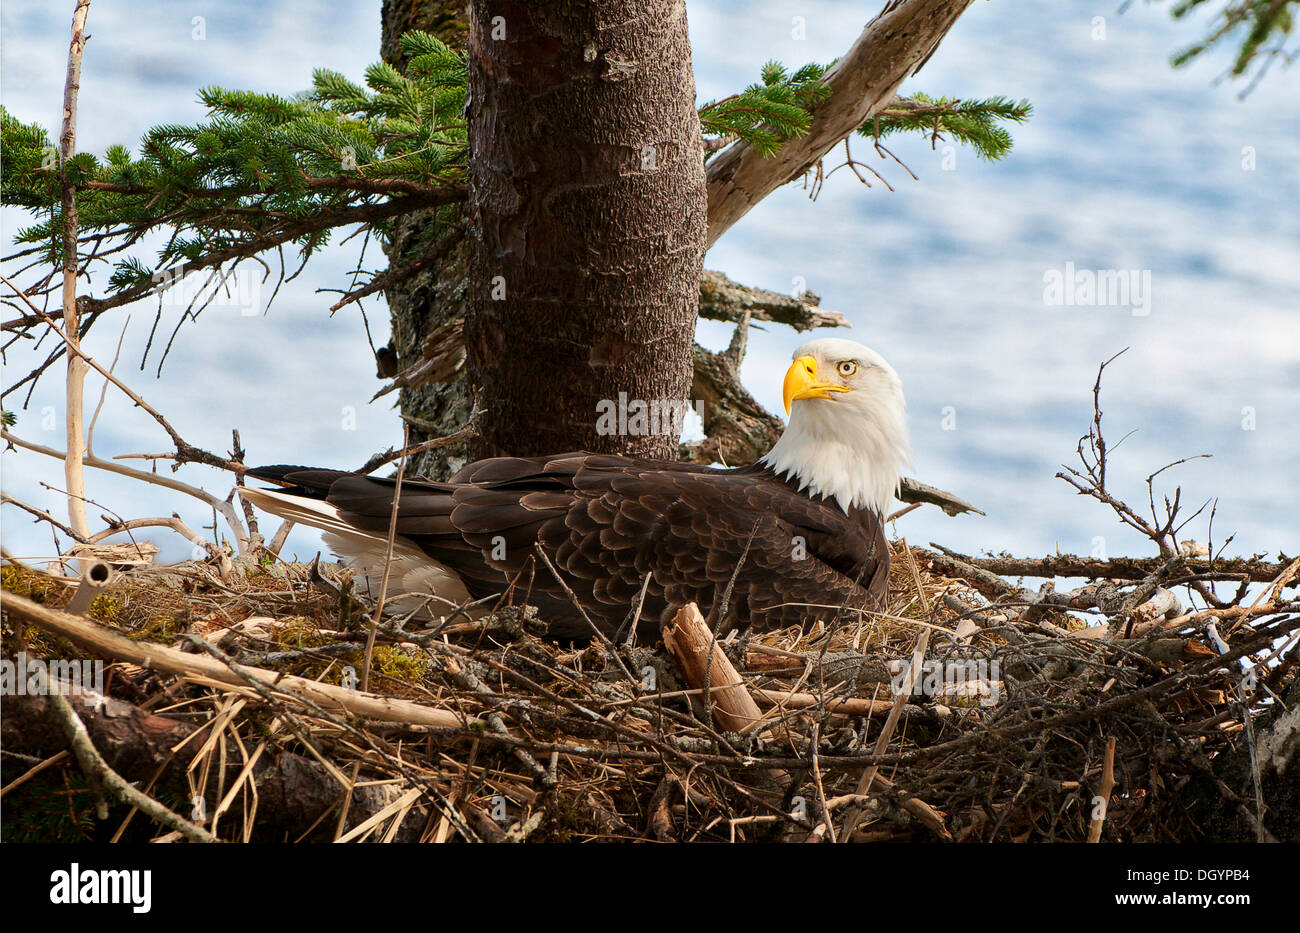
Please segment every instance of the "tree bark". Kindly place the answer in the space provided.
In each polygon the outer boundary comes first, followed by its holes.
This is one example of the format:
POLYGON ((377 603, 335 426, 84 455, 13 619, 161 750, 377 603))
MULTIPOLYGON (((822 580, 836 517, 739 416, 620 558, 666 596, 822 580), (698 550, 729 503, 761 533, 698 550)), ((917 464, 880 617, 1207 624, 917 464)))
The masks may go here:
MULTIPOLYGON (((450 322, 463 321, 466 309, 464 294, 466 251, 463 205, 451 205, 404 214, 394 220, 391 239, 385 250, 392 269, 408 268, 434 250, 446 251, 442 260, 385 290, 392 326, 391 352, 396 356, 396 369, 403 370, 421 361, 426 339, 450 322)), ((460 376, 461 360, 440 379, 412 381, 402 386, 397 407, 410 427, 410 444, 453 433, 465 423, 470 411, 460 376)), ((415 28, 426 31, 452 46, 463 50, 468 26, 465 0, 384 0, 382 15, 382 54, 385 61, 399 68, 402 60, 398 42, 402 34, 415 28)), ((407 468, 412 472, 443 480, 466 463, 470 452, 465 442, 416 456, 407 468)))
POLYGON ((597 429, 601 402, 687 402, 691 385, 693 338, 703 261, 706 208, 703 157, 684 4, 677 0, 593 0, 541 5, 473 0, 470 5, 468 130, 470 247, 466 326, 467 379, 480 416, 479 455, 538 455, 577 448, 674 460, 681 427, 659 424, 660 433, 605 433, 597 429))

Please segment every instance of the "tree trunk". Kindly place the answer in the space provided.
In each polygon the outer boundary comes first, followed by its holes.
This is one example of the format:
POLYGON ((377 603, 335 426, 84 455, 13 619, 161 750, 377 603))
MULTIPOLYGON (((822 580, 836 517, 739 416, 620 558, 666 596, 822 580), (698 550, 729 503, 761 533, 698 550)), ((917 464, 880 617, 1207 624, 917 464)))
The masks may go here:
MULTIPOLYGON (((446 249, 445 259, 385 290, 392 324, 392 352, 396 354, 396 365, 401 370, 420 359, 426 338, 441 325, 464 318, 465 241, 463 205, 454 205, 400 216, 394 220, 391 240, 386 249, 391 268, 402 269, 419 260, 431 249, 446 249)), ((403 33, 415 29, 426 31, 454 47, 464 49, 467 26, 465 0, 383 0, 382 54, 385 61, 399 67, 402 57, 397 43, 403 33)), ((402 389, 397 401, 400 411, 410 427, 411 443, 453 433, 466 422, 469 411, 462 380, 454 377, 445 382, 427 382, 402 389)), ((420 454, 409 466, 410 471, 443 480, 467 461, 470 451, 465 443, 420 454)))
POLYGON ((684 5, 670 0, 597 0, 540 5, 471 0, 469 38, 469 233, 466 333, 470 390, 481 413, 477 454, 537 455, 576 448, 675 459, 680 425, 659 418, 658 433, 606 433, 600 429, 601 404, 684 403, 691 387, 693 338, 704 250, 706 207, 704 168, 684 5))

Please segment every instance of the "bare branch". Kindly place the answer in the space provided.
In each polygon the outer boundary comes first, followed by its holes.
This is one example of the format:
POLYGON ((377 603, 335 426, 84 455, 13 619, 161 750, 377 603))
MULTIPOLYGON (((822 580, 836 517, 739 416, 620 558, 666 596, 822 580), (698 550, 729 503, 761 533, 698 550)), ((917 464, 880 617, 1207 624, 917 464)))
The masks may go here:
POLYGON ((783 323, 800 332, 824 327, 849 327, 849 322, 841 313, 820 309, 818 295, 808 291, 796 296, 743 285, 735 282, 720 272, 704 270, 700 290, 700 318, 739 323, 747 312, 753 321, 783 323))
POLYGON ((387 451, 373 455, 356 473, 367 474, 388 463, 428 451, 452 445, 477 436, 478 430, 471 417, 470 422, 453 434, 427 440, 396 450, 390 447, 387 451))
POLYGON ((65 420, 67 455, 64 462, 66 484, 69 491, 68 507, 71 527, 82 537, 89 533, 84 503, 85 488, 83 462, 86 446, 83 418, 83 397, 86 366, 79 349, 79 326, 76 295, 78 226, 76 190, 69 173, 70 164, 76 153, 75 144, 77 103, 82 59, 86 40, 85 27, 90 0, 78 0, 73 17, 64 91, 62 127, 60 137, 60 181, 63 221, 63 279, 62 298, 65 339, 75 354, 68 356, 65 401, 65 420))
MULTIPOLYGON (((80 349, 79 342, 73 339, 50 318, 38 309, 26 294, 18 290, 12 281, 0 274, 0 279, 25 301, 40 318, 45 321, 82 363, 94 369, 126 395, 136 405, 152 417, 168 434, 178 450, 175 455, 150 455, 150 459, 171 459, 175 461, 173 471, 185 462, 197 462, 227 470, 241 475, 246 468, 242 462, 221 458, 188 443, 180 436, 163 415, 96 361, 80 349)), ((70 485, 69 492, 76 492, 70 485)))
POLYGON ((138 789, 115 772, 96 751, 84 724, 57 688, 50 692, 51 709, 60 721, 72 749, 82 769, 93 787, 104 785, 123 802, 138 809, 161 824, 170 827, 191 841, 212 843, 219 841, 203 828, 184 819, 138 789))
POLYGON ((70 538, 80 543, 90 543, 90 538, 79 534, 67 525, 55 518, 48 512, 24 502, 4 492, 0 492, 0 502, 13 505, 35 516, 38 520, 46 522, 70 538))
MULTIPOLYGON (((238 551, 243 554, 249 546, 248 535, 239 516, 231 502, 220 499, 202 489, 163 475, 139 470, 88 454, 84 459, 84 465, 168 488, 199 499, 222 515, 234 534, 238 551)), ((0 431, 0 439, 21 448, 45 455, 54 459, 63 460, 65 456, 64 452, 27 441, 6 431, 0 431)))
MULTIPOLYGON (((1141 580, 1169 562, 1163 557, 1137 558, 1118 557, 1102 560, 1071 554, 1058 554, 1037 558, 1004 556, 982 557, 969 556, 944 549, 944 553, 969 565, 1000 576, 1012 577, 1141 580)), ((1257 558, 1220 558, 1213 560, 1185 559, 1184 568, 1189 574, 1212 575, 1226 579, 1246 578, 1253 582, 1268 583, 1276 579, 1288 564, 1270 562, 1257 558)))

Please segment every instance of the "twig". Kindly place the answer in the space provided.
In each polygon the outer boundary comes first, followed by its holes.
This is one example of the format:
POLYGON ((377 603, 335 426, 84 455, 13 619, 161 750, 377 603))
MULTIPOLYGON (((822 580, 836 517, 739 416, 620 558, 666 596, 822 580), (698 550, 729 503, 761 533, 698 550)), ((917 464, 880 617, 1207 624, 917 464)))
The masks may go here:
MULTIPOLYGON (((202 489, 163 475, 135 469, 87 454, 83 459, 84 465, 168 488, 199 499, 221 514, 226 521, 235 537, 238 551, 245 554, 249 543, 247 534, 237 512, 229 501, 221 500, 202 489)), ((62 461, 65 456, 64 452, 28 441, 0 429, 0 439, 19 447, 62 461)))
POLYGON ((409 430, 404 427, 404 440, 403 455, 399 461, 387 538, 384 568, 379 595, 375 609, 370 618, 364 654, 361 682, 361 691, 369 690, 369 679, 378 623, 383 611, 391 572, 403 478, 405 473, 406 459, 405 452, 409 430))
POLYGON ((617 648, 606 634, 590 617, 567 582, 563 578, 548 556, 540 543, 535 548, 536 552, 541 558, 574 606, 578 609, 579 613, 597 638, 613 658, 629 682, 635 685, 640 683, 639 679, 634 677, 619 654, 617 648))
MULTIPOLYGON (((1071 554, 1056 554, 1039 558, 1002 556, 979 557, 962 554, 931 542, 945 556, 976 570, 997 576, 1014 577, 1107 579, 1140 581, 1170 561, 1164 557, 1137 558, 1115 557, 1103 560, 1071 554)), ((1211 560, 1185 558, 1185 569, 1194 574, 1220 574, 1225 577, 1240 576, 1258 583, 1272 583, 1286 567, 1286 563, 1273 563, 1257 558, 1218 558, 1211 560)), ((940 556, 917 547, 922 560, 936 559, 940 556)), ((941 566, 945 562, 936 560, 941 566)))
MULTIPOLYGON (((106 378, 102 386, 99 399, 87 430, 86 443, 86 449, 88 453, 93 453, 93 442, 95 427, 106 401, 109 382, 106 378)), ((113 372, 120 358, 120 354, 126 331, 130 321, 130 316, 128 315, 118 339, 113 360, 109 367, 109 372, 113 372)))
MULTIPOLYGON (((892 737, 903 709, 911 697, 914 686, 921 674, 922 663, 928 648, 931 630, 927 627, 922 630, 913 651, 909 667, 873 750, 875 756, 883 755, 892 737)), ((850 806, 842 824, 841 838, 846 841, 850 838, 862 813, 861 805, 850 806)), ((870 792, 873 781, 877 776, 878 766, 874 763, 867 766, 855 790, 856 795, 865 796, 870 792)), ((905 539, 902 539, 902 551, 908 555, 909 565, 915 580, 923 607, 928 611, 928 600, 920 583, 918 570, 905 539)))
POLYGON ((1116 737, 1112 735, 1108 740, 1105 752, 1101 782, 1098 792, 1097 816, 1092 819, 1089 826, 1087 842, 1092 843, 1099 843, 1102 830, 1105 820, 1111 794, 1115 786, 1114 771, 1114 764, 1116 745, 1116 737))
POLYGON ((219 559, 224 556, 213 543, 205 539, 187 525, 178 514, 174 513, 171 517, 153 517, 114 521, 105 529, 93 535, 84 543, 93 545, 111 536, 125 531, 148 527, 159 527, 168 528, 178 533, 193 545, 201 548, 212 557, 219 559))
MULTIPOLYGON (((44 606, 16 593, 5 592, 5 609, 45 629, 106 655, 156 669, 226 684, 243 684, 244 680, 219 661, 159 645, 128 639, 87 620, 44 606)), ((330 684, 256 668, 242 669, 273 683, 279 691, 314 703, 379 720, 403 722, 421 722, 429 725, 458 728, 465 724, 468 717, 400 699, 378 696, 330 684)))
POLYGON ((404 426, 404 448, 394 451, 391 447, 385 452, 375 454, 355 472, 359 474, 369 474, 379 467, 398 459, 405 459, 417 454, 451 445, 478 436, 478 430, 472 415, 470 421, 453 434, 426 440, 413 445, 406 446, 405 438, 409 435, 404 426))
POLYGON ((68 526, 53 517, 50 513, 28 504, 6 493, 0 492, 0 502, 14 505, 35 516, 39 520, 47 522, 66 535, 81 544, 91 543, 89 537, 81 535, 68 526))
POLYGON ((152 798, 141 792, 110 768, 94 747, 84 724, 58 689, 53 689, 49 696, 52 711, 60 721, 73 752, 91 785, 103 784, 124 803, 139 810, 157 822, 171 828, 193 842, 213 843, 219 841, 203 828, 179 816, 152 798))

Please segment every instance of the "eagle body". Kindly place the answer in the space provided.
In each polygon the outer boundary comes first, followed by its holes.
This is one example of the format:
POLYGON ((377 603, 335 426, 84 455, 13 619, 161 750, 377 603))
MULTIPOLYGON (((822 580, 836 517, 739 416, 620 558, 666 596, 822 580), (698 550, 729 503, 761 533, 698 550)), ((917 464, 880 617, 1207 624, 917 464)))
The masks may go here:
MULTIPOLYGON (((611 634, 626 621, 647 578, 641 618, 657 622, 667 610, 695 601, 710 618, 731 583, 726 620, 743 620, 758 628, 782 627, 832 612, 842 604, 868 609, 880 606, 888 567, 888 552, 879 516, 865 508, 845 511, 832 501, 807 495, 763 465, 731 470, 605 455, 574 453, 542 458, 496 458, 471 463, 445 483, 409 477, 402 480, 395 530, 404 546, 397 559, 410 561, 413 549, 446 572, 421 580, 393 581, 406 592, 419 592, 421 582, 438 594, 433 614, 449 615, 458 604, 499 594, 513 584, 519 600, 534 604, 557 635, 591 635, 590 627, 556 578, 558 572, 592 622, 611 634)), ((381 579, 396 482, 343 472, 295 467, 269 467, 253 471, 256 477, 288 485, 283 491, 254 491, 254 502, 273 510, 278 497, 316 500, 352 531, 327 532, 337 553, 351 557, 372 585, 381 579)))
POLYGON ((901 387, 894 372, 869 349, 846 340, 819 340, 799 349, 784 386, 791 424, 770 453, 752 466, 733 469, 578 452, 545 457, 501 457, 472 462, 445 482, 407 476, 401 482, 332 470, 280 465, 249 471, 280 488, 240 490, 253 504, 286 518, 322 529, 326 543, 374 593, 383 579, 396 495, 395 537, 386 600, 399 608, 421 608, 433 618, 489 611, 500 596, 535 605, 555 636, 590 637, 592 624, 611 635, 629 621, 638 603, 642 623, 653 626, 684 603, 695 601, 712 623, 768 629, 828 618, 844 607, 873 610, 883 603, 889 563, 883 516, 910 452, 903 429, 901 387), (826 379, 836 369, 854 376, 826 379))

